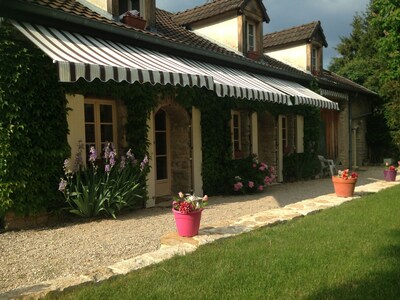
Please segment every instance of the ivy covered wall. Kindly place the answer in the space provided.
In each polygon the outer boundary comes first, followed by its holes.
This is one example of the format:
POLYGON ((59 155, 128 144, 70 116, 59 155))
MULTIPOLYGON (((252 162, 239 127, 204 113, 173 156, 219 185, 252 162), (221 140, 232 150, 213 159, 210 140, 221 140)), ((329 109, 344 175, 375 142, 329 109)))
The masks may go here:
POLYGON ((62 196, 57 191, 59 177, 64 159, 70 152, 67 140, 68 127, 66 117, 66 102, 64 90, 59 84, 55 66, 48 57, 30 43, 21 38, 13 28, 3 23, 0 28, 0 55, 1 59, 0 68, 0 216, 10 209, 19 214, 28 214, 59 207, 63 202, 62 196))
POLYGON ((12 28, 2 25, 0 29, 0 54, 2 58, 0 66, 0 215, 9 209, 25 214, 62 206, 62 196, 57 190, 63 160, 70 155, 70 149, 67 142, 68 126, 66 118, 67 112, 66 93, 77 94, 94 97, 106 97, 125 102, 128 115, 125 131, 128 145, 134 148, 135 155, 140 158, 146 153, 149 145, 147 139, 148 129, 146 122, 149 114, 156 106, 159 99, 166 95, 173 95, 180 104, 189 111, 192 105, 200 109, 201 113, 203 166, 202 171, 204 192, 210 194, 221 194, 230 192, 232 152, 230 122, 232 109, 254 111, 268 111, 274 116, 281 114, 300 114, 305 116, 305 152, 314 153, 319 137, 319 110, 306 106, 287 106, 257 101, 217 97, 213 92, 203 89, 195 88, 109 82, 104 83, 97 80, 91 83, 81 80, 75 83, 65 84, 58 83, 56 70, 50 59, 28 42, 18 36, 12 28))

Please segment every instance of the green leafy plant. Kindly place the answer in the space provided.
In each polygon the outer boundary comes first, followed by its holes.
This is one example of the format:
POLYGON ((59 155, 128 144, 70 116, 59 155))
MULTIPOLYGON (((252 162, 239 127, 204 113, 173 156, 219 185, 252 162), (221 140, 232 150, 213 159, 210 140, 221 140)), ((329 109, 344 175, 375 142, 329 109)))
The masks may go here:
POLYGON ((148 162, 147 155, 139 165, 130 149, 121 159, 118 164, 116 158, 117 154, 111 144, 107 144, 104 150, 104 163, 102 169, 97 162, 97 153, 95 148, 91 147, 90 151, 89 166, 83 166, 82 161, 82 154, 83 144, 79 145, 80 152, 77 153, 74 164, 71 166, 70 160, 65 160, 64 164, 65 178, 62 178, 59 185, 59 190, 64 194, 66 201, 70 207, 70 212, 83 217, 93 217, 103 214, 116 218, 116 213, 126 207, 131 207, 146 196, 145 178, 148 168, 148 162))
POLYGON ((233 191, 236 193, 252 193, 259 192, 263 191, 265 187, 275 181, 276 176, 275 172, 275 168, 271 166, 267 166, 264 162, 258 162, 256 155, 252 155, 247 158, 232 161, 232 171, 235 175, 233 182, 233 191))

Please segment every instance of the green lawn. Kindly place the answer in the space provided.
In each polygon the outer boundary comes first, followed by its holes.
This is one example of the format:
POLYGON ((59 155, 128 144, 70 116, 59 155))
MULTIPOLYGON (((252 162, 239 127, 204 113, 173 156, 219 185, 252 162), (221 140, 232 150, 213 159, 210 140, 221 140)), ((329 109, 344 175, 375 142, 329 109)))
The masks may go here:
POLYGON ((264 228, 233 238, 218 241, 201 247, 193 253, 182 257, 176 257, 157 265, 151 266, 100 284, 95 284, 63 294, 53 295, 63 299, 400 299, 400 185, 392 188, 313 215, 268 228, 264 228))

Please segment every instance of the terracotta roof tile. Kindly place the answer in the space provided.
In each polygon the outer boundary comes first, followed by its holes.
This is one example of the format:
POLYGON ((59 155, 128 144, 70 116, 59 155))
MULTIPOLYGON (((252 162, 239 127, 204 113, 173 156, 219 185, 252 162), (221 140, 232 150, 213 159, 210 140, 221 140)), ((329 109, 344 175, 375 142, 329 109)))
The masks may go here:
MULTIPOLYGON (((214 0, 214 1, 206 3, 202 5, 174 14, 173 19, 177 24, 182 25, 186 25, 231 11, 240 11, 246 6, 248 1, 244 0, 214 0)), ((265 6, 263 4, 260 0, 264 16, 264 21, 269 22, 269 18, 266 12, 265 6)))
POLYGON ((354 90, 360 92, 370 94, 376 94, 375 92, 346 78, 339 75, 333 72, 325 70, 323 70, 323 73, 319 76, 316 79, 322 83, 327 83, 331 86, 334 86, 339 84, 343 87, 346 87, 350 89, 350 90, 354 90))
POLYGON ((185 25, 211 17, 230 11, 237 10, 239 9, 244 0, 215 0, 215 1, 207 3, 203 5, 195 7, 191 9, 188 9, 182 12, 179 12, 174 15, 174 20, 177 24, 181 25, 185 25))
POLYGON ((181 44, 197 47, 205 50, 222 54, 228 56, 234 57, 239 60, 247 60, 273 69, 287 71, 305 76, 307 74, 276 60, 266 56, 261 60, 256 62, 245 57, 235 52, 229 50, 198 35, 191 31, 179 25, 174 22, 174 14, 168 12, 160 9, 156 10, 156 32, 144 31, 136 28, 130 27, 122 23, 107 18, 91 10, 75 0, 67 0, 63 1, 59 0, 16 0, 22 2, 29 2, 34 4, 48 7, 62 11, 71 14, 108 24, 112 26, 124 27, 132 30, 139 31, 149 35, 161 38, 181 44))
POLYGON ((263 43, 264 49, 287 44, 300 41, 306 41, 312 38, 316 30, 321 30, 323 37, 324 46, 327 46, 326 40, 323 34, 323 30, 321 26, 320 21, 315 21, 310 23, 299 26, 289 28, 279 31, 264 35, 263 43))

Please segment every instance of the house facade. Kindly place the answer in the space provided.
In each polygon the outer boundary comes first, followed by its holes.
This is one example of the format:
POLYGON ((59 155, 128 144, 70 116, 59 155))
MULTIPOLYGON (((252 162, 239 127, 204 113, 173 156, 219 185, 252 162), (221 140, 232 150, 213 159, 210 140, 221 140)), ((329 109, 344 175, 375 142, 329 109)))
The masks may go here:
MULTIPOLYGON (((69 128, 68 141, 71 147, 71 156, 78 151, 78 142, 83 141, 87 151, 92 145, 101 150, 108 141, 116 146, 118 153, 123 153, 133 146, 127 141, 136 128, 128 126, 132 120, 132 104, 136 114, 134 118, 145 116, 150 170, 147 180, 149 200, 146 206, 153 206, 157 198, 183 191, 202 195, 204 187, 204 161, 205 141, 204 124, 205 116, 197 103, 205 97, 217 101, 231 101, 238 104, 228 111, 221 111, 221 115, 228 113, 230 136, 229 156, 233 159, 239 159, 256 153, 260 159, 277 168, 279 181, 283 180, 283 160, 285 153, 304 153, 304 124, 307 120, 305 114, 286 111, 290 108, 297 107, 317 109, 328 114, 341 108, 341 103, 335 97, 342 95, 339 91, 325 97, 309 89, 314 77, 309 73, 282 62, 278 59, 264 55, 262 24, 270 21, 262 1, 235 1, 217 0, 181 13, 173 14, 156 8, 154 0, 125 1, 107 0, 28 1, 19 0, 1 4, 1 16, 18 31, 23 38, 35 45, 53 60, 61 83, 73 88, 65 95, 70 109, 67 116, 69 128), (117 90, 129 85, 135 95, 124 101, 117 90), (246 103, 269 103, 272 109, 258 109, 246 103), (135 25, 128 20, 132 13, 133 18, 143 20, 142 25, 135 25), (183 98, 178 89, 197 91, 194 95, 187 93, 183 98), (107 90, 109 81, 116 83, 117 91, 107 90), (155 91, 152 95, 141 92, 148 88, 155 91), (95 86, 100 88, 84 89, 79 86, 95 86)), ((318 78, 318 83, 327 87, 333 86, 328 79, 318 78)), ((224 138, 217 127, 212 135, 224 138)))
POLYGON ((323 48, 328 46, 320 20, 310 23, 286 29, 265 35, 263 39, 265 54, 313 75, 318 83, 320 93, 329 99, 338 103, 340 110, 336 111, 321 109, 321 129, 323 134, 320 141, 320 153, 333 160, 339 165, 355 168, 362 165, 369 159, 368 147, 366 141, 367 125, 367 117, 372 113, 372 99, 378 95, 370 90, 323 68, 323 48))

